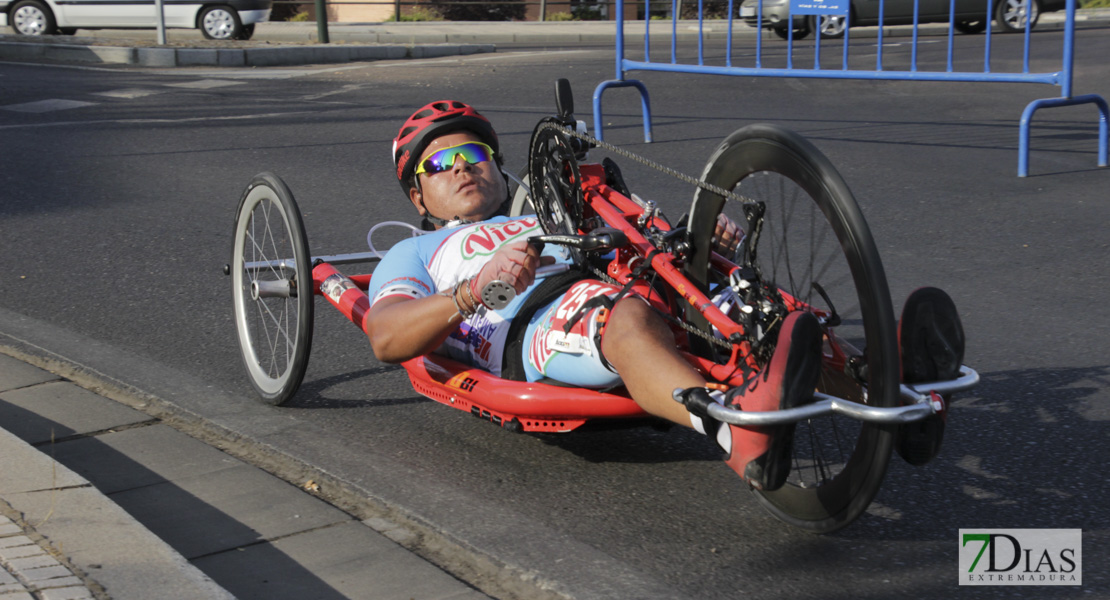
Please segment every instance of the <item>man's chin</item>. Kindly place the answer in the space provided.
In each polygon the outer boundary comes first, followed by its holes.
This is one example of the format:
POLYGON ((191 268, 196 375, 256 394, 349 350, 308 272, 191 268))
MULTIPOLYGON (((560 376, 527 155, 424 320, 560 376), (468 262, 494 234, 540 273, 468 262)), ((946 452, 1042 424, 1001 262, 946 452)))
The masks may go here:
POLYGON ((466 214, 473 216, 467 219, 472 221, 488 219, 496 214, 501 204, 500 202, 494 202, 483 200, 479 200, 465 204, 467 208, 466 214))

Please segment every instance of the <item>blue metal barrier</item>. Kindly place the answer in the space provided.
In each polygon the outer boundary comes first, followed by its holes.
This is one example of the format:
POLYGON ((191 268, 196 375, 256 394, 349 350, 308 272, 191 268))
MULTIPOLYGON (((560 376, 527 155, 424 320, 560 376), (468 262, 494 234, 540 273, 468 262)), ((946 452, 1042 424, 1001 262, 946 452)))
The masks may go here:
MULTIPOLYGON (((603 139, 602 95, 608 89, 618 87, 635 87, 641 96, 645 143, 652 141, 650 102, 648 91, 641 81, 625 78, 629 71, 650 71, 720 75, 805 78, 1030 83, 1055 85, 1061 87, 1061 97, 1036 100, 1027 105, 1020 122, 1018 176, 1024 177, 1028 175, 1029 131, 1033 115, 1039 109, 1093 103, 1099 111, 1098 167, 1107 167, 1108 132, 1107 126, 1110 114, 1106 100, 1096 94, 1072 96, 1072 81, 1074 54, 1076 0, 1067 0, 1061 69, 1051 72, 1030 72, 1030 35, 1029 18, 1025 19, 1023 63, 1021 72, 995 72, 991 70, 991 25, 993 0, 984 0, 987 5, 983 66, 981 71, 956 70, 954 61, 955 0, 950 0, 947 46, 947 65, 944 71, 918 69, 919 0, 914 0, 912 43, 909 69, 888 71, 883 64, 883 39, 885 26, 878 26, 877 58, 874 69, 849 69, 850 13, 847 0, 842 0, 843 13, 837 13, 836 0, 822 0, 811 5, 817 8, 807 12, 819 23, 822 15, 842 14, 845 22, 841 69, 822 68, 820 27, 815 28, 814 63, 812 69, 794 66, 794 15, 787 16, 786 68, 770 68, 763 65, 762 31, 764 27, 762 2, 757 10, 754 66, 733 66, 733 25, 737 0, 729 0, 724 65, 706 65, 704 14, 703 0, 698 0, 697 62, 688 64, 679 61, 677 49, 679 0, 671 0, 670 41, 670 62, 653 62, 651 54, 652 36, 650 14, 651 0, 645 0, 644 41, 644 60, 634 60, 626 57, 624 1, 618 0, 616 4, 616 79, 604 81, 595 88, 593 98, 594 132, 599 139, 603 139), (825 6, 830 2, 834 5, 831 14, 825 6)), ((878 21, 884 23, 883 2, 879 2, 878 21)))

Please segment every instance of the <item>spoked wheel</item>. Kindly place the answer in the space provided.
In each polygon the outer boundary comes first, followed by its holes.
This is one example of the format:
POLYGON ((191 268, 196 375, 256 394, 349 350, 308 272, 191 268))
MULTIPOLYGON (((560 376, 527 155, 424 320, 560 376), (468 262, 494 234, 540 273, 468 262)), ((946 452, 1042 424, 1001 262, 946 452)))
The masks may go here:
POLYGON ((1000 0, 995 7, 995 19, 999 24, 1002 30, 1009 33, 1025 32, 1027 22, 1031 30, 1038 23, 1040 9, 1040 4, 1038 0, 1000 0))
MULTIPOLYGON (((544 119, 536 128, 531 139, 528 170, 528 176, 533 204, 542 229, 548 234, 577 234, 582 228, 585 220, 583 215, 584 203, 581 180, 572 140, 569 136, 557 130, 543 127, 552 120, 544 119)), ((581 257, 579 250, 569 249, 578 263, 581 257)))
POLYGON ((292 193, 281 179, 269 172, 255 176, 243 194, 236 216, 230 273, 233 277, 234 317, 243 361, 252 384, 264 402, 280 406, 294 395, 304 377, 312 338, 314 298, 308 243, 300 213, 292 193))
POLYGON ((810 17, 811 21, 810 25, 812 29, 819 31, 821 38, 832 39, 839 39, 844 37, 847 27, 847 21, 845 15, 815 15, 810 17))
MULTIPOLYGON (((757 124, 735 132, 718 147, 704 171, 702 179, 756 202, 748 205, 699 189, 692 205, 689 238, 695 252, 687 264, 688 274, 715 293, 729 284, 708 267, 710 239, 719 213, 723 211, 748 231, 756 231, 753 262, 763 288, 780 290, 826 318, 825 362, 817 391, 874 406, 896 406, 899 402, 899 368, 894 318, 884 271, 870 232, 848 187, 825 156, 801 136, 777 127, 757 124), (761 213, 759 230, 748 223, 748 216, 761 213)), ((834 415, 798 423, 795 431, 793 465, 787 484, 776 492, 757 492, 760 502, 780 520, 814 532, 831 532, 852 522, 867 508, 879 488, 890 456, 894 430, 834 415)), ((765 328, 774 324, 755 323, 765 328)))

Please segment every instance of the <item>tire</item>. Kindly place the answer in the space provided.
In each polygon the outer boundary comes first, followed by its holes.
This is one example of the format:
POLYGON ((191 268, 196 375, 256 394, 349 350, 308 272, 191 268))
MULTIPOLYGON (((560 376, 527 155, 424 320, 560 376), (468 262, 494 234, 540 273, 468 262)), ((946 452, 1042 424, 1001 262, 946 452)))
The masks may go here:
POLYGON ((980 19, 973 21, 961 21, 955 23, 955 29, 963 34, 975 34, 982 33, 987 27, 987 19, 980 19))
POLYGON ((1010 33, 1024 32, 1026 19, 1025 10, 1026 2, 1029 6, 1029 25, 1030 29, 1034 28, 1039 18, 1040 10, 1040 0, 999 0, 995 7, 995 19, 1003 31, 1010 33))
POLYGON ((529 166, 525 165, 517 174, 515 179, 509 177, 508 191, 511 201, 508 216, 515 217, 535 213, 530 193, 529 176, 529 166))
POLYGON ((68 36, 72 36, 76 34, 78 28, 71 28, 68 27, 64 28, 58 28, 58 34, 68 36))
POLYGON ((251 24, 247 25, 243 25, 241 31, 239 35, 236 39, 243 41, 249 40, 253 35, 255 31, 255 24, 251 24))
POLYGON ((55 17, 47 5, 37 0, 25 0, 15 4, 9 14, 9 23, 16 34, 33 36, 50 35, 57 32, 55 17))
POLYGON ((820 38, 835 39, 839 39, 844 37, 847 26, 847 18, 843 15, 815 15, 810 18, 810 28, 813 30, 819 30, 820 38))
MULTIPOLYGON (((801 136, 776 126, 752 125, 733 133, 715 150, 701 179, 751 198, 766 205, 753 262, 763 284, 789 293, 813 308, 832 313, 833 306, 841 322, 827 329, 826 349, 834 345, 855 358, 853 371, 827 357, 817 391, 874 406, 895 406, 900 404, 898 351, 894 315, 884 271, 870 231, 847 185, 824 155, 801 136), (859 368, 863 352, 856 348, 866 348, 866 368, 859 368)), ((761 504, 780 520, 809 531, 827 534, 853 522, 867 507, 880 487, 891 453, 894 430, 836 416, 803 421, 796 425, 793 466, 786 486, 771 492, 755 492, 761 504)), ((699 188, 693 202, 687 240, 693 250, 686 267, 688 276, 712 293, 723 278, 708 269, 708 244, 719 213, 723 210, 744 227, 747 223, 745 206, 699 188)), ((690 322, 704 326, 704 320, 690 315, 690 322)), ((770 337, 775 325, 764 323, 770 337)))
POLYGON ((236 214, 230 273, 233 277, 234 318, 244 367, 253 386, 264 403, 281 406, 295 394, 305 374, 312 339, 314 298, 309 249, 299 209, 291 192, 281 179, 271 173, 262 173, 253 179, 243 194, 236 214), (255 285, 260 282, 288 282, 290 293, 284 297, 255 295, 255 285), (282 259, 293 259, 292 267, 272 264, 282 259))
MULTIPOLYGON (((809 20, 805 19, 800 27, 795 28, 793 32, 793 40, 800 40, 806 38, 811 33, 811 29, 809 20)), ((772 31, 779 37, 784 40, 789 39, 789 33, 786 27, 771 27, 772 31)))
POLYGON ((218 5, 204 8, 198 17, 198 26, 205 38, 213 40, 238 40, 243 32, 243 26, 237 12, 228 6, 218 5))

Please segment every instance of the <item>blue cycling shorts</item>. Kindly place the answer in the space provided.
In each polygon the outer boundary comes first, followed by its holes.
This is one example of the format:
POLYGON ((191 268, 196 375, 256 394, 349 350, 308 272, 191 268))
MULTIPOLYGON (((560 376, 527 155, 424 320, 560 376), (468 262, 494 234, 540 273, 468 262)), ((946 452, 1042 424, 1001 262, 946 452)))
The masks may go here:
POLYGON ((579 387, 602 388, 619 384, 621 379, 601 354, 601 337, 610 311, 605 306, 594 306, 583 313, 568 331, 563 326, 578 313, 580 308, 591 299, 602 296, 613 298, 621 291, 616 286, 596 280, 584 280, 576 283, 561 296, 534 314, 525 331, 522 347, 524 371, 529 382, 548 378, 579 387))

